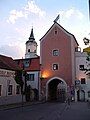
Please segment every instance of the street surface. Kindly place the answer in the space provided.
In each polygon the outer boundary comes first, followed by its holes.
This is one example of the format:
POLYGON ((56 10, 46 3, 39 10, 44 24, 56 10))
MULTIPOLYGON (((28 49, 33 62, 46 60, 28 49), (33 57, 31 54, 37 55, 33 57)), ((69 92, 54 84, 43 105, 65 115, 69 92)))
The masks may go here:
POLYGON ((81 102, 75 103, 71 103, 71 105, 66 105, 66 103, 52 102, 51 103, 47 103, 39 104, 23 107, 5 110, 0 110, 0 120, 90 120, 90 108, 88 108, 87 103, 81 102))

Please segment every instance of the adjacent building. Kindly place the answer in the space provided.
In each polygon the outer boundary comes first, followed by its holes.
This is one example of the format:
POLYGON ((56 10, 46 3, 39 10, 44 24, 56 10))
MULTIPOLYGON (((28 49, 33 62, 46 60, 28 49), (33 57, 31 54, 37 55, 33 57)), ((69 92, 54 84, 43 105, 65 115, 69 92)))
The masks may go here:
POLYGON ((23 83, 22 82, 22 79, 20 79, 16 83, 15 76, 16 78, 16 73, 19 73, 21 70, 15 63, 11 57, 7 57, 7 56, 0 55, 0 105, 4 104, 8 104, 12 103, 21 102, 21 85, 17 83, 23 83), (20 81, 21 81, 21 82, 18 82, 20 81))
POLYGON ((76 79, 75 84, 76 82, 75 87, 75 101, 86 101, 90 100, 90 56, 89 55, 90 51, 90 47, 86 48, 82 51, 84 52, 78 51, 76 53, 76 79))
POLYGON ((26 41, 26 49, 25 58, 23 59, 16 59, 15 61, 19 67, 21 67, 26 74, 27 77, 23 77, 23 80, 26 85, 26 89, 28 87, 30 87, 30 92, 29 90, 30 94, 30 100, 38 100, 40 95, 39 96, 40 92, 40 58, 37 54, 37 42, 36 42, 34 37, 33 28, 31 29, 31 33, 28 41, 26 41))

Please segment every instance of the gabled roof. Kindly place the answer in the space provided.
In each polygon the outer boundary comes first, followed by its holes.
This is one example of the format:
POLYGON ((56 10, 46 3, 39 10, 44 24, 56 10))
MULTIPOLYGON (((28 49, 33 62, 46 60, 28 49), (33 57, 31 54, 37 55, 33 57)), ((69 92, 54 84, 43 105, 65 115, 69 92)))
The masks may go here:
POLYGON ((0 69, 13 70, 21 70, 19 67, 14 61, 11 57, 3 56, 5 55, 0 55, 0 69))
POLYGON ((16 59, 15 61, 19 66, 19 67, 23 68, 23 64, 26 60, 26 63, 28 61, 29 62, 29 66, 28 67, 24 67, 24 70, 29 71, 40 71, 40 57, 39 56, 35 58, 31 58, 21 59, 16 59))
POLYGON ((40 41, 44 39, 51 29, 56 25, 60 27, 60 28, 66 32, 67 35, 68 33, 68 35, 73 37, 75 40, 76 44, 77 42, 78 47, 79 45, 74 35, 69 32, 65 29, 59 24, 56 22, 54 22, 54 23, 46 33, 40 40, 40 41))

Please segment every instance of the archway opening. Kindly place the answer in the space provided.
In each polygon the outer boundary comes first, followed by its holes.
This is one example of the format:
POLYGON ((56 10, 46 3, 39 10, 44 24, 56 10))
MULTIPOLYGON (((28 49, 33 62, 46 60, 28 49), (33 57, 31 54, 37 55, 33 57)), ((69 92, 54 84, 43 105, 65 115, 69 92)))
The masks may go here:
POLYGON ((48 101, 57 101, 64 102, 66 99, 66 87, 65 83, 61 80, 57 79, 55 79, 51 80, 48 84, 48 101))

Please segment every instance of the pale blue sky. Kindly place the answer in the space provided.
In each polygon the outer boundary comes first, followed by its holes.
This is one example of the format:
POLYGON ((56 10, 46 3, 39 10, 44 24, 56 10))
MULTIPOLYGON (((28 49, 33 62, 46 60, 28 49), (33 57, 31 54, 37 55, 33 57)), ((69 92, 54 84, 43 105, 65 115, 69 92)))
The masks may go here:
POLYGON ((90 38, 90 34, 89 36, 90 30, 89 14, 88 5, 88 0, 0 0, 0 54, 2 54, 10 56, 14 58, 20 58, 24 57, 25 53, 25 43, 28 39, 31 31, 32 25, 34 30, 34 35, 36 40, 38 44, 38 55, 39 53, 39 40, 46 32, 51 26, 52 25, 54 20, 59 13, 60 15, 60 17, 59 24, 75 36, 79 44, 82 49, 85 47, 83 42, 83 38, 86 37, 90 38))

